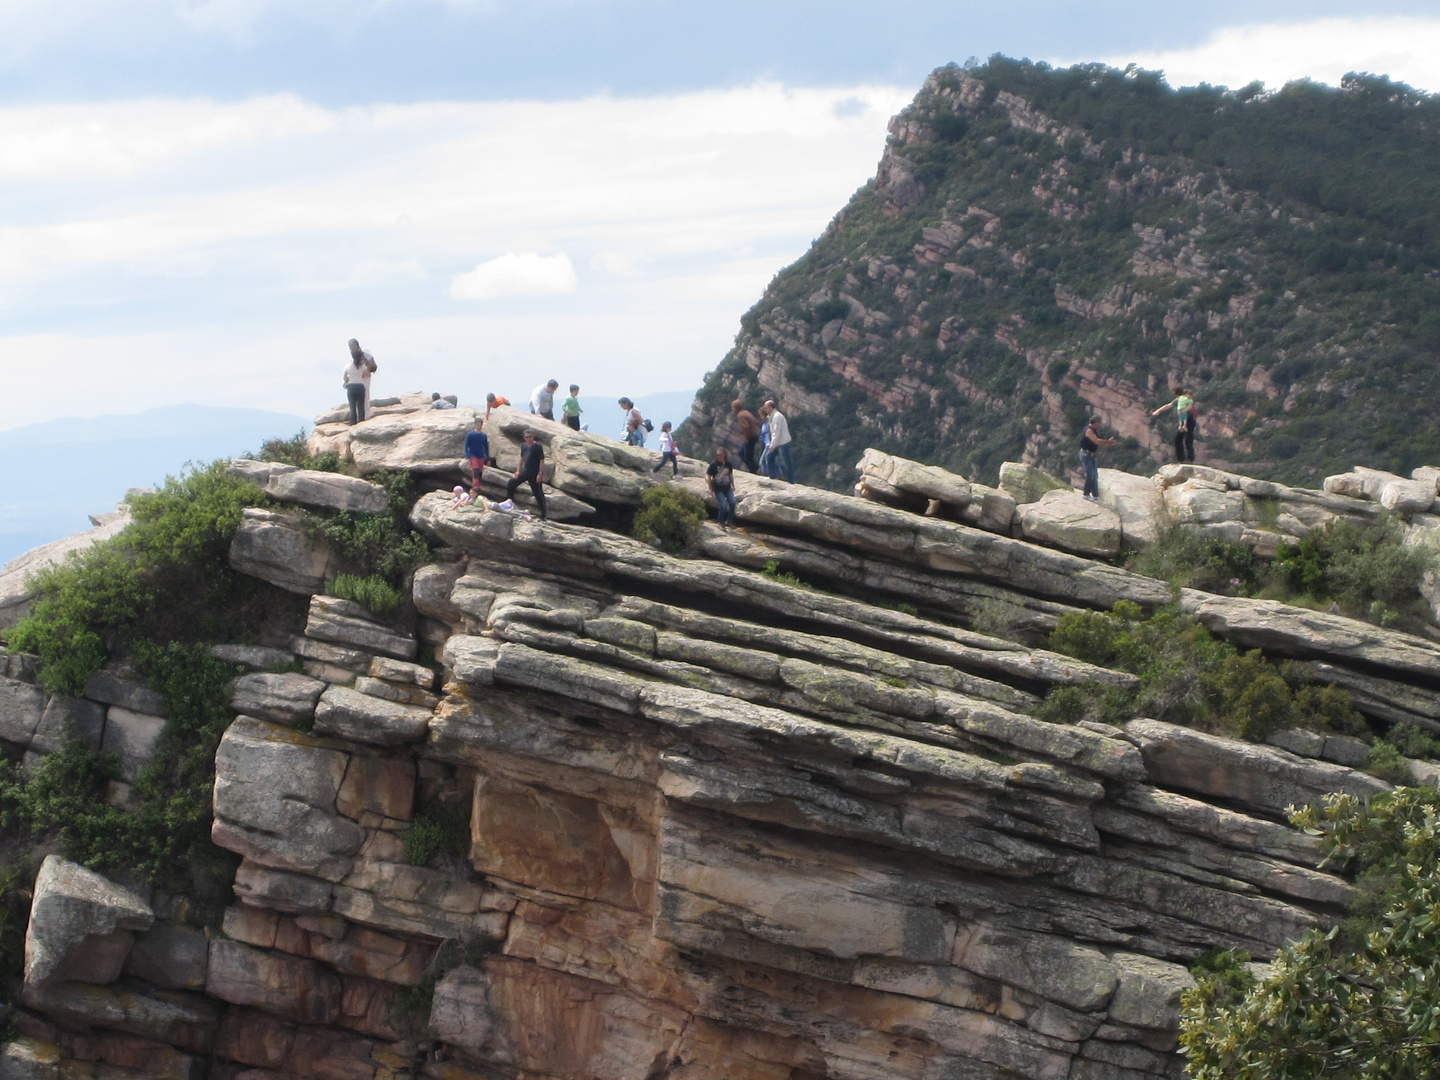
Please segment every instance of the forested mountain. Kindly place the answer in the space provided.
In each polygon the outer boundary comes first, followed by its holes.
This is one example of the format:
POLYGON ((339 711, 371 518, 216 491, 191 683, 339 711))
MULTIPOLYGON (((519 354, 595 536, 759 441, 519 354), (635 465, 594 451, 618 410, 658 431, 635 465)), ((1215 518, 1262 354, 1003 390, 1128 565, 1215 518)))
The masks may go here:
POLYGON ((776 397, 792 419, 801 478, 844 487, 864 446, 875 446, 993 482, 1000 462, 1020 458, 1053 470, 1070 469, 1083 418, 1096 411, 1125 439, 1111 461, 1145 471, 1167 454, 1170 425, 1149 418, 1177 382, 1191 388, 1203 413, 1199 459, 1298 483, 1361 464, 1401 471, 1440 457, 1440 427, 1432 417, 1440 392, 1440 99, 1376 76, 1349 76, 1338 89, 1302 81, 1268 94, 1261 87, 1172 89, 1155 73, 1085 64, 1063 70, 996 57, 981 66, 940 68, 894 121, 875 179, 861 188, 804 257, 779 274, 745 317, 734 348, 707 378, 683 435, 694 452, 733 437, 728 402, 776 397))

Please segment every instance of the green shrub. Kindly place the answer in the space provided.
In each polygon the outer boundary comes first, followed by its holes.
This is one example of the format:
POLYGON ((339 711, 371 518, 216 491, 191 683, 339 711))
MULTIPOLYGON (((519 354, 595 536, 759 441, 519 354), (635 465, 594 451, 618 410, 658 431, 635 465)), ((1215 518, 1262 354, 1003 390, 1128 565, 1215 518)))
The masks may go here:
POLYGON ((265 501, 257 488, 225 474, 223 462, 191 471, 132 504, 135 521, 124 533, 38 576, 34 613, 7 634, 9 646, 39 654, 39 680, 50 689, 78 695, 90 674, 114 653, 124 656, 152 687, 167 697, 167 719, 151 761, 131 790, 132 807, 109 806, 109 781, 118 777, 118 762, 78 738, 66 737, 59 751, 43 758, 29 775, 10 764, 0 770, 0 817, 32 839, 92 868, 124 867, 144 877, 174 877, 191 883, 210 868, 221 876, 231 859, 208 841, 214 758, 220 736, 231 721, 227 688, 241 668, 213 657, 208 642, 249 638, 256 619, 273 616, 278 590, 235 573, 228 565, 228 550, 244 507, 265 501))
POLYGON ((312 529, 320 534, 341 557, 350 575, 356 577, 379 577, 392 586, 400 585, 406 574, 429 557, 429 545, 423 536, 413 531, 408 522, 408 512, 414 500, 413 481, 408 472, 383 472, 368 478, 386 489, 388 507, 386 511, 377 513, 362 513, 343 511, 327 516, 311 515, 308 520, 312 529))
POLYGON ((1128 691, 1097 687, 1056 687, 1037 712, 1042 718, 1070 722, 1087 718, 1113 723, 1139 715, 1261 742, 1277 729, 1293 726, 1340 732, 1364 732, 1364 724, 1345 690, 1308 685, 1305 670, 1297 665, 1276 666, 1256 651, 1242 653, 1213 635, 1193 619, 1167 608, 1146 619, 1138 605, 1121 601, 1112 612, 1072 612, 1061 617, 1048 642, 1050 649, 1105 667, 1131 672, 1139 678, 1138 690, 1128 691))
POLYGON ((1410 771, 1405 755, 1391 743, 1382 740, 1375 743, 1370 747, 1366 768, 1371 773, 1379 778, 1396 785, 1403 785, 1411 782, 1410 771))
POLYGON ((667 551, 677 552, 685 549, 707 517, 705 504, 700 498, 679 488, 665 485, 648 488, 642 496, 642 506, 635 516, 632 527, 632 535, 635 539, 658 546, 667 551))
POLYGON ((1237 951, 1212 948, 1196 959, 1189 969, 1198 982, 1210 981, 1215 985, 1216 1000, 1221 1003, 1238 1000, 1251 990, 1257 983, 1254 974, 1246 965, 1249 961, 1249 957, 1237 951))
POLYGON ((835 319, 842 319, 847 317, 849 310, 848 304, 843 299, 832 299, 821 302, 814 309, 814 324, 821 326, 835 319))
POLYGON ((792 573, 781 570, 778 560, 771 559, 765 562, 761 572, 762 576, 768 579, 784 585, 805 590, 814 591, 815 586, 805 581, 792 573))
POLYGON ((334 452, 324 452, 315 456, 309 452, 307 435, 303 430, 288 439, 273 438, 265 441, 260 451, 254 457, 259 460, 291 465, 301 468, 330 472, 341 472, 341 460, 339 454, 334 452))
POLYGON ((1395 622, 1418 604, 1417 585, 1425 563, 1421 551, 1403 546, 1403 531, 1397 522, 1387 519, 1365 529, 1343 519, 1335 519, 1306 536, 1298 546, 1286 546, 1275 563, 1276 572, 1293 593, 1307 595, 1318 601, 1334 601, 1346 614, 1386 624, 1395 622))
POLYGON ((469 807, 461 800, 436 799, 416 813, 411 822, 400 834, 405 849, 407 861, 414 866, 428 866, 442 854, 464 855, 469 845, 469 807))
POLYGON ((1127 561, 1127 567, 1135 572, 1169 582, 1177 588, 1192 588, 1228 595, 1250 595, 1257 586, 1258 568, 1253 552, 1244 545, 1204 535, 1176 525, 1164 531, 1155 544, 1135 552, 1127 561))
POLYGON ((78 696, 88 676, 107 660, 113 648, 129 653, 146 643, 219 637, 222 629, 233 623, 238 601, 257 584, 230 570, 227 553, 245 507, 265 502, 258 487, 225 474, 222 462, 167 480, 158 493, 137 497, 132 504, 133 524, 117 537, 36 575, 37 596, 31 615, 5 634, 9 647, 40 656, 39 680, 48 688, 78 696))
POLYGON ((69 859, 93 868, 124 867, 145 877, 188 876, 197 865, 225 858, 208 842, 215 751, 232 715, 227 702, 230 683, 243 668, 216 659, 205 644, 172 642, 162 646, 142 642, 133 657, 153 687, 167 696, 167 719, 152 758, 132 789, 133 808, 118 808, 107 803, 109 781, 119 777, 119 760, 74 736, 65 738, 59 751, 43 757, 29 776, 13 764, 0 771, 0 817, 23 828, 29 836, 52 843, 69 859))
POLYGON ((1412 723, 1403 722, 1393 726, 1384 737, 1384 742, 1391 744, 1404 756, 1414 758, 1440 758, 1440 740, 1412 723))
POLYGON ((1326 867, 1356 873, 1358 889, 1349 920, 1337 931, 1312 930, 1276 955, 1271 974, 1251 987, 1229 978, 1197 973, 1197 985, 1182 994, 1181 1045, 1188 1059, 1187 1074, 1195 1080, 1259 1080, 1270 1077, 1413 1080, 1435 1076, 1440 1063, 1436 1017, 1440 1012, 1440 921, 1434 916, 1440 888, 1440 792, 1403 787, 1365 802, 1351 795, 1328 795, 1323 811, 1311 805, 1291 815, 1292 824, 1317 837, 1326 867))
POLYGON ((401 604, 403 598, 401 592, 392 586, 380 575, 359 576, 339 573, 328 586, 329 595, 354 601, 376 614, 384 614, 394 610, 401 604))

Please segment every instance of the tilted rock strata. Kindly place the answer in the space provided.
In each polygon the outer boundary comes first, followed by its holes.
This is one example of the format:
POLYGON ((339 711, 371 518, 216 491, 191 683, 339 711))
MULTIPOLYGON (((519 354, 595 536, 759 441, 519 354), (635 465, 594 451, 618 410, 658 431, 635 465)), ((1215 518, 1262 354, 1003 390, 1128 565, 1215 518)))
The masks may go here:
MULTIPOLYGON (((1191 978, 1184 967, 1221 945, 1261 957, 1340 916, 1353 893, 1347 881, 1319 868, 1316 841, 1284 824, 1284 806, 1341 790, 1368 796, 1387 785, 1337 763, 1352 747, 1280 738, 1295 749, 1253 746, 1141 718, 1121 727, 1036 720, 1028 712, 1052 685, 1133 686, 1133 677, 868 601, 864 581, 935 597, 1010 597, 1038 617, 1130 598, 1151 607, 1169 599, 1165 586, 1114 567, 949 520, 774 483, 742 480, 742 533, 705 528, 690 559, 595 529, 452 506, 443 492, 423 496, 411 510, 443 561, 416 572, 411 596, 419 618, 387 622, 351 602, 312 594, 304 633, 280 648, 221 646, 216 653, 253 668, 232 689, 235 711, 216 757, 213 839, 242 857, 221 933, 204 934, 157 909, 99 986, 66 979, 27 988, 21 1037, 4 1049, 5 1066, 30 1076, 98 1060, 121 1075, 194 1076, 208 1057, 220 1069, 320 1078, 474 1080, 501 1072, 576 1080, 638 1076, 875 1079, 959 1072, 1000 1077, 1136 1079, 1175 1075, 1179 996, 1191 978), (404 831, 420 814, 457 806, 468 820, 465 850, 413 867, 404 831), (851 589, 853 596, 805 588, 761 573, 763 552, 787 552, 824 579, 851 589), (415 989, 433 980, 433 994, 418 1013, 415 989)), ((1351 677, 1398 686, 1389 676, 1418 672, 1424 650, 1406 638, 1337 619, 1306 631, 1316 668, 1344 661, 1351 677), (1332 655, 1326 641, 1364 640, 1332 655)), ((33 740, 53 702, 29 682, 24 658, 4 657, 17 732, 33 740)), ((164 707, 112 674, 95 679, 96 708, 164 707)), ((1245 619, 1266 610, 1266 634, 1286 623, 1267 609, 1233 610, 1202 594, 1187 600, 1244 634, 1245 619)))

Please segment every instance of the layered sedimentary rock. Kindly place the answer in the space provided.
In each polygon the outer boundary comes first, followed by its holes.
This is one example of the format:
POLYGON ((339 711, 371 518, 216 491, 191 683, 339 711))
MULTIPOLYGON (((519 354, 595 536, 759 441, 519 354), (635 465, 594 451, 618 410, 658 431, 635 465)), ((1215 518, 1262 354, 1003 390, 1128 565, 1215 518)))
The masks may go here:
MULTIPOLYGON (((741 476, 740 532, 704 525, 685 558, 603 529, 455 505, 443 490, 421 496, 409 518, 437 549, 412 578, 410 606, 389 620, 321 592, 323 548, 286 510, 245 519, 287 532, 295 564, 237 538, 233 565, 310 595, 302 632, 282 645, 218 645, 216 655, 251 668, 230 689, 234 718, 217 752, 212 839, 241 859, 220 927, 195 926, 183 904, 52 865, 32 912, 25 1003, 0 1065, 4 1076, 209 1076, 461 1080, 495 1077, 817 1080, 962 1076, 1127 1080, 1178 1075, 1177 1015, 1190 961, 1217 945, 1267 960, 1281 945, 1343 916, 1352 885, 1318 865, 1315 840, 1285 824, 1285 807, 1344 790, 1365 797, 1389 787, 1363 770, 1358 741, 1290 731, 1259 747, 1138 717, 1123 725, 1045 723, 1031 713, 1052 686, 1132 687, 1135 677, 971 629, 987 605, 1004 605, 1032 640, 1066 611, 1173 602, 1167 585, 998 525, 1065 493, 1025 501, 934 471, 870 459, 886 476, 862 499, 741 476), (93 932, 106 963, 75 967, 93 932), (93 911, 95 930, 78 933, 73 912, 93 911)), ((1434 648, 1426 640, 1285 606, 1187 592, 1180 601, 1217 634, 1313 665, 1319 677, 1352 687, 1363 708, 1436 718, 1434 648)), ((166 704, 117 672, 99 672, 80 701, 43 693, 27 657, 3 656, 0 738, 39 754, 58 723, 100 711, 96 739, 123 738, 166 704)), ((630 500, 612 469, 645 482, 642 465, 610 452, 582 489, 602 507, 630 500)), ((1440 783, 1440 771, 1415 762, 1416 782, 1440 783)), ((1011 489, 1034 494, 1036 477, 1013 474, 1011 489)), ((1140 522, 1108 508, 1123 535, 1140 522)))

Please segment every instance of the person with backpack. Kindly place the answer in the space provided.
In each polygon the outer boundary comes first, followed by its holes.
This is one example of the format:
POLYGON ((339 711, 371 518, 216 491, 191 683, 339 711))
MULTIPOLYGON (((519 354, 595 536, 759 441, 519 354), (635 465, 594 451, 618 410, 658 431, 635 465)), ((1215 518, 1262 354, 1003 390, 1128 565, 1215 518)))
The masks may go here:
POLYGON ((1082 433, 1079 457, 1084 476, 1083 495, 1086 500, 1098 503, 1098 468, 1095 457, 1096 449, 1117 445, 1118 439, 1102 437, 1099 432, 1101 418, 1097 416, 1091 418, 1087 427, 1082 433))
POLYGON ((628 397, 621 397, 618 402, 625 414, 625 424, 623 441, 630 445, 641 447, 645 446, 645 433, 653 429, 653 425, 648 421, 644 419, 640 411, 628 397))
POLYGON ((342 383, 346 390, 351 425, 366 419, 369 413, 370 379, 377 366, 373 356, 361 349, 357 339, 350 339, 348 345, 351 357, 351 362, 342 375, 342 383))
POLYGON ((543 446, 536 440, 536 432, 532 429, 526 429, 523 435, 523 443, 520 463, 514 475, 507 483, 506 499, 512 502, 517 489, 523 483, 527 484, 538 507, 541 521, 547 520, 547 509, 541 478, 544 455, 543 446))
POLYGON ((717 523, 723 528, 736 522, 736 501, 733 488, 733 469, 729 461, 727 449, 720 447, 715 450, 715 458, 707 468, 707 481, 710 492, 715 497, 717 504, 717 523))
POLYGON ((1183 387, 1176 387, 1172 389, 1175 396, 1173 400, 1153 411, 1151 416, 1158 416, 1170 409, 1174 408, 1176 425, 1173 438, 1175 457, 1176 462, 1194 462, 1194 438, 1198 422, 1198 409, 1194 400, 1183 387))
POLYGON ((659 445, 661 460, 652 471, 657 472, 662 471, 666 464, 670 464, 672 471, 672 478, 678 475, 678 453, 672 432, 672 423, 667 421, 662 424, 659 445))

